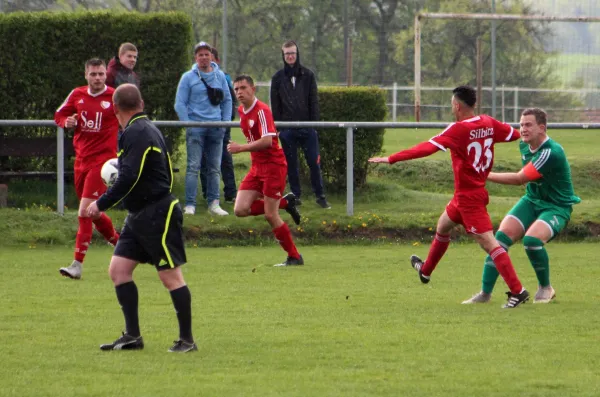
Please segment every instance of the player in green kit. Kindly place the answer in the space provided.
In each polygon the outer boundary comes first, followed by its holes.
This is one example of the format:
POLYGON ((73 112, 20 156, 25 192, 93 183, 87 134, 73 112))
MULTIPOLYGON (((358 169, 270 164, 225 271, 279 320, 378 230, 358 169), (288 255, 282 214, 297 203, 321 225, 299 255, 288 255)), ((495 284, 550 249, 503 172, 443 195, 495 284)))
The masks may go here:
MULTIPOLYGON (((549 257, 544 246, 564 229, 569 221, 573 206, 582 200, 574 194, 570 168, 564 150, 558 143, 546 135, 547 114, 541 109, 537 108, 524 109, 520 120, 521 134, 520 151, 523 167, 518 173, 489 173, 488 180, 497 183, 515 185, 527 184, 526 193, 505 216, 495 236, 498 242, 507 250, 515 242, 522 238, 526 253, 537 275, 539 287, 534 299, 534 303, 547 303, 555 298, 555 292, 550 282, 549 257)), ((471 298, 462 304, 485 303, 490 301, 493 288, 499 274, 489 256, 485 259, 482 281, 482 290, 471 298)))

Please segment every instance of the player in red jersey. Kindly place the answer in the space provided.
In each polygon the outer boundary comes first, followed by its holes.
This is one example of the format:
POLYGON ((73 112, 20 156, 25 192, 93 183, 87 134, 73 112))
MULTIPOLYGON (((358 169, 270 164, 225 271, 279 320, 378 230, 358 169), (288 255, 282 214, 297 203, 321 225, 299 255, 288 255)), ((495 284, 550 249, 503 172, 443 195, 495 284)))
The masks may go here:
POLYGON ((418 271, 421 282, 428 283, 432 272, 446 251, 450 241, 450 232, 455 225, 462 224, 466 230, 492 258, 499 272, 509 287, 508 300, 503 308, 513 308, 529 300, 529 294, 523 287, 517 276, 511 261, 505 249, 501 247, 494 237, 492 223, 486 208, 489 201, 488 193, 485 187, 486 179, 493 166, 494 152, 494 143, 509 142, 519 139, 520 133, 507 124, 502 123, 486 115, 475 116, 474 109, 476 94, 473 88, 461 85, 453 90, 452 109, 456 122, 448 126, 443 132, 426 142, 421 143, 412 148, 394 154, 388 157, 371 158, 368 162, 392 164, 396 162, 425 157, 442 150, 450 149, 454 176, 455 193, 452 199, 439 219, 436 230, 436 234, 425 262, 415 255, 411 256, 411 263, 414 269, 418 271))
POLYGON ((100 172, 103 164, 108 160, 117 156, 117 145, 118 121, 114 113, 112 98, 114 89, 106 85, 106 67, 104 61, 93 57, 85 63, 85 75, 88 85, 75 88, 68 96, 65 101, 57 110, 55 114, 55 122, 59 127, 68 128, 75 128, 73 142, 75 153, 75 186, 77 195, 80 201, 78 217, 79 221, 74 258, 70 266, 58 269, 62 275, 74 279, 81 278, 83 262, 92 237, 92 223, 108 242, 115 246, 119 236, 115 230, 111 220, 105 213, 100 213, 96 218, 89 218, 85 211, 89 204, 98 199, 106 191, 106 187, 101 177, 100 172))
POLYGON ((296 224, 300 224, 300 215, 297 210, 295 197, 292 192, 282 196, 286 185, 287 167, 285 156, 279 145, 277 134, 271 111, 267 105, 257 99, 255 95, 256 89, 253 79, 247 75, 241 75, 234 80, 234 90, 237 98, 241 104, 238 109, 240 117, 240 126, 247 140, 247 144, 239 144, 231 141, 227 147, 228 151, 233 154, 244 152, 251 152, 251 169, 242 181, 235 201, 234 212, 236 216, 241 217, 263 215, 272 228, 274 235, 288 255, 286 261, 274 266, 284 266, 303 265, 304 261, 295 246, 289 227, 279 216, 279 209, 285 209, 292 217, 296 224))

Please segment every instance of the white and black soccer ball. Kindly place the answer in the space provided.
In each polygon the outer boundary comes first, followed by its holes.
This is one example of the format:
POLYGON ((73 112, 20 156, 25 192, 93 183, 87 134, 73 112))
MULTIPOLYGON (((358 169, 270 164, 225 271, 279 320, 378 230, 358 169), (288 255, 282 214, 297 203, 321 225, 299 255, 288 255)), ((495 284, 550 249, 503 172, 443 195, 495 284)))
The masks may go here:
POLYGON ((118 177, 118 160, 116 157, 105 162, 101 170, 101 176, 103 181, 107 187, 109 187, 114 184, 118 177))

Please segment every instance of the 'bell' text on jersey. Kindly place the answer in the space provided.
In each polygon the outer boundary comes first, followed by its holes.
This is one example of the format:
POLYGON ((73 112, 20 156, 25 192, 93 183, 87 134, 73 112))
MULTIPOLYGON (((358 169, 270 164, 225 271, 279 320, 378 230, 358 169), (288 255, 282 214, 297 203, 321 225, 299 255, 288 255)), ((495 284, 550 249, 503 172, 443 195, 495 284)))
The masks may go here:
POLYGON ((104 90, 97 94, 91 94, 87 85, 73 89, 64 102, 57 110, 55 114, 55 121, 58 126, 65 128, 66 119, 74 114, 77 114, 77 123, 74 134, 73 142, 76 158, 75 167, 82 170, 89 169, 102 164, 109 159, 116 157, 117 149, 118 121, 114 113, 112 98, 114 92, 113 88, 106 86, 104 90))
POLYGON ((494 154, 494 144, 498 142, 509 142, 518 139, 520 135, 509 125, 498 121, 486 115, 481 115, 451 124, 440 134, 432 138, 428 141, 443 150, 450 149, 454 176, 455 192, 481 188, 485 188, 487 177, 493 166, 494 154))
POLYGON ((575 195, 572 182, 570 166, 568 162, 563 147, 549 137, 533 152, 527 143, 520 141, 520 149, 523 166, 531 162, 534 168, 543 176, 536 180, 528 182, 526 189, 526 197, 532 201, 539 200, 545 201, 560 206, 571 206, 580 202, 582 200, 575 195))
POLYGON ((248 143, 255 142, 265 136, 271 136, 273 140, 272 146, 263 150, 251 152, 252 163, 265 163, 286 164, 285 155, 279 145, 276 129, 271 111, 267 105, 256 98, 254 104, 246 111, 242 104, 238 109, 240 117, 240 126, 246 138, 248 143))

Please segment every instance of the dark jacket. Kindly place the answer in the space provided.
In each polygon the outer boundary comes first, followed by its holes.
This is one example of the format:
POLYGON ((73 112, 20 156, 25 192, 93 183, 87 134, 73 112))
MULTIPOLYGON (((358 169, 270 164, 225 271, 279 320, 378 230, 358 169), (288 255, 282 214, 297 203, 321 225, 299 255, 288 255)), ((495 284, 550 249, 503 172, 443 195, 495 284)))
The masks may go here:
POLYGON ((300 55, 298 50, 296 63, 291 67, 284 62, 284 68, 278 71, 272 78, 271 85, 270 97, 272 113, 275 121, 319 121, 319 109, 316 78, 313 72, 300 64, 300 55), (293 77, 295 81, 295 86, 292 82, 293 77))
POLYGON ((132 70, 122 65, 117 57, 113 57, 109 62, 107 69, 107 75, 106 84, 111 87, 116 88, 120 85, 126 83, 130 83, 135 85, 140 89, 140 80, 137 74, 132 70))
POLYGON ((148 118, 144 113, 138 113, 132 117, 120 138, 119 147, 122 148, 119 153, 118 167, 119 171, 117 181, 97 201, 98 209, 104 211, 123 201, 125 209, 133 213, 139 211, 145 207, 158 201, 165 197, 171 192, 172 184, 172 173, 171 164, 164 138, 159 130, 148 118))

